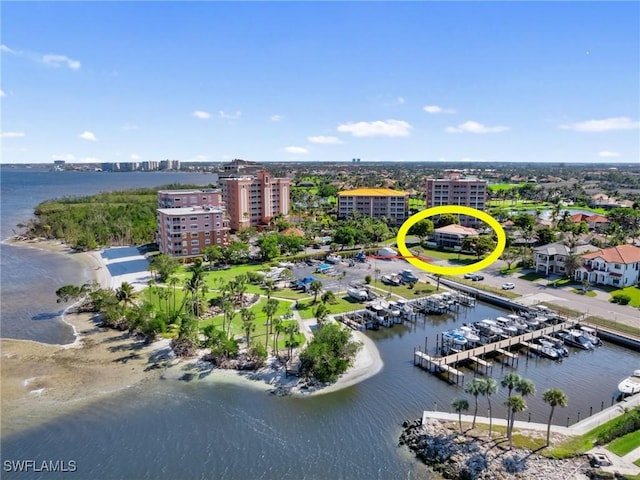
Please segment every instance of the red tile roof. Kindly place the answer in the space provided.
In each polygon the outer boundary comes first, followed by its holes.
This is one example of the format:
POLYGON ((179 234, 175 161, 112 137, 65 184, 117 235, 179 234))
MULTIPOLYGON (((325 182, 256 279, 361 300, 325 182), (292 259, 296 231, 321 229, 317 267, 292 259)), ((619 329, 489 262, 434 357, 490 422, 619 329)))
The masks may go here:
POLYGON ((589 260, 602 257, 607 263, 615 263, 628 264, 640 262, 640 248, 629 244, 627 244, 596 251, 588 254, 582 255, 582 259, 589 260))

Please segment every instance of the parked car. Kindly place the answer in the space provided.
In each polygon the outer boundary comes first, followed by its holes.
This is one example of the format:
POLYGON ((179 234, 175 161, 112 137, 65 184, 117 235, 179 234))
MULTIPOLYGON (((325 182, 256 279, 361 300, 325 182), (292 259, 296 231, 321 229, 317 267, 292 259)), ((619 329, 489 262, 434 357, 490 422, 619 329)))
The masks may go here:
POLYGON ((502 289, 505 290, 510 290, 515 288, 515 284, 510 282, 509 282, 502 284, 502 289))
POLYGON ((465 280, 466 279, 469 279, 473 281, 479 281, 484 280, 485 277, 483 275, 476 273, 468 273, 464 275, 465 280))

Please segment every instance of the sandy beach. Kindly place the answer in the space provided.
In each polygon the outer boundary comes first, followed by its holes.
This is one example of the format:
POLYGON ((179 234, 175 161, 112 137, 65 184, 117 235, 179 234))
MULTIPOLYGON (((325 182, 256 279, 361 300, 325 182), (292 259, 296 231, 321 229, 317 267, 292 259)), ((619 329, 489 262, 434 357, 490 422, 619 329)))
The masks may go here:
MULTIPOLYGON (((2 362, 1 375, 2 436, 12 434, 89 405, 105 397, 146 382, 161 379, 182 381, 188 371, 206 372, 202 381, 228 382, 270 391, 279 386, 289 387, 294 395, 315 395, 333 392, 360 382, 378 373, 384 366, 374 342, 361 332, 353 332, 353 337, 362 344, 352 367, 333 384, 304 393, 296 387, 297 377, 286 378, 283 368, 267 367, 253 373, 211 368, 209 364, 196 360, 175 360, 166 339, 147 344, 135 340, 129 334, 99 327, 99 319, 89 314, 67 314, 63 320, 74 328, 76 341, 67 345, 53 345, 24 340, 0 339, 0 347, 2 362)), ((95 281, 104 287, 115 288, 125 279, 140 287, 148 272, 124 272, 122 276, 112 276, 101 251, 75 252, 60 241, 29 241, 10 241, 14 245, 41 249, 68 255, 91 270, 95 281)))

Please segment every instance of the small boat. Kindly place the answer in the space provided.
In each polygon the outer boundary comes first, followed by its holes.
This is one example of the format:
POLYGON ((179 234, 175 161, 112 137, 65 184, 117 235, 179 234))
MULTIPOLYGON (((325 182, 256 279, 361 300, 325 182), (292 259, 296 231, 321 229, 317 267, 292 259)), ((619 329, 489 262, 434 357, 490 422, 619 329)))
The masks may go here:
POLYGON ((628 377, 621 381, 618 385, 618 390, 623 394, 633 394, 640 393, 640 369, 636 369, 632 375, 628 377))
POLYGON ((455 346, 463 346, 467 344, 467 340, 463 334, 458 330, 449 330, 442 333, 443 343, 448 343, 455 346))
POLYGON ((361 290, 354 288, 348 288, 347 291, 348 296, 358 301, 364 301, 368 300, 368 294, 365 290, 361 290))
POLYGON ((561 353, 551 342, 541 339, 540 338, 539 343, 542 346, 539 350, 539 354, 547 358, 556 360, 560 360, 563 355, 561 353))
POLYGON ((503 330, 505 334, 513 336, 518 334, 518 329, 514 326, 510 320, 503 317, 497 317, 496 322, 497 326, 503 330))
POLYGON ((484 319, 476 324, 476 325, 480 331, 491 336, 496 335, 504 334, 503 329, 499 327, 495 321, 490 319, 484 319))
POLYGON ((543 341, 547 342, 553 346, 558 352, 561 356, 566 357, 568 356, 569 352, 568 348, 565 345, 562 339, 551 337, 546 335, 540 340, 540 344, 543 341))
POLYGON ((602 343, 601 339, 597 336, 597 331, 593 328, 581 325, 580 324, 579 329, 582 333, 582 335, 588 339, 594 346, 600 346, 602 343))
POLYGON ((516 315, 509 315, 510 318, 500 317, 496 317, 496 321, 500 323, 505 322, 509 323, 518 330, 517 334, 523 333, 529 328, 522 320, 522 318, 516 315))
POLYGON ((524 321, 530 329, 535 329, 539 327, 540 325, 539 317, 528 317, 530 318, 524 317, 524 321))
POLYGON ((475 328, 466 325, 459 328, 459 329, 462 334, 468 341, 472 343, 476 343, 480 341, 479 333, 475 328))
POLYGON ((593 344, 577 330, 564 330, 556 333, 565 343, 566 343, 572 346, 586 350, 590 350, 593 349, 593 344))

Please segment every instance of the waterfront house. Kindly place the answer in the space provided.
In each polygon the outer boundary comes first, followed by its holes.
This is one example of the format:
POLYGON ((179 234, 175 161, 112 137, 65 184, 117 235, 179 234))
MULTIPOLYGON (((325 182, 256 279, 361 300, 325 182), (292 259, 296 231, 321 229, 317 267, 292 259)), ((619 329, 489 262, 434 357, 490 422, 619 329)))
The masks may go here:
POLYGON ((579 213, 571 216, 572 222, 578 224, 583 221, 587 223, 589 230, 603 231, 609 224, 610 222, 608 218, 602 215, 597 214, 589 215, 583 213, 579 213))
POLYGON ((446 226, 438 228, 434 230, 434 240, 439 246, 452 248, 455 247, 461 247, 465 238, 472 236, 479 236, 479 231, 473 228, 455 224, 451 224, 446 226))
POLYGON ((538 247, 533 250, 534 269, 547 275, 554 274, 563 275, 567 274, 565 262, 570 253, 583 254, 598 248, 591 245, 581 245, 571 249, 562 243, 557 242, 538 247))
POLYGON ((618 246, 599 250, 581 256, 583 263, 582 267, 578 268, 574 275, 575 280, 580 281, 587 279, 590 283, 618 287, 625 287, 637 284, 640 280, 640 247, 628 244, 618 246))

